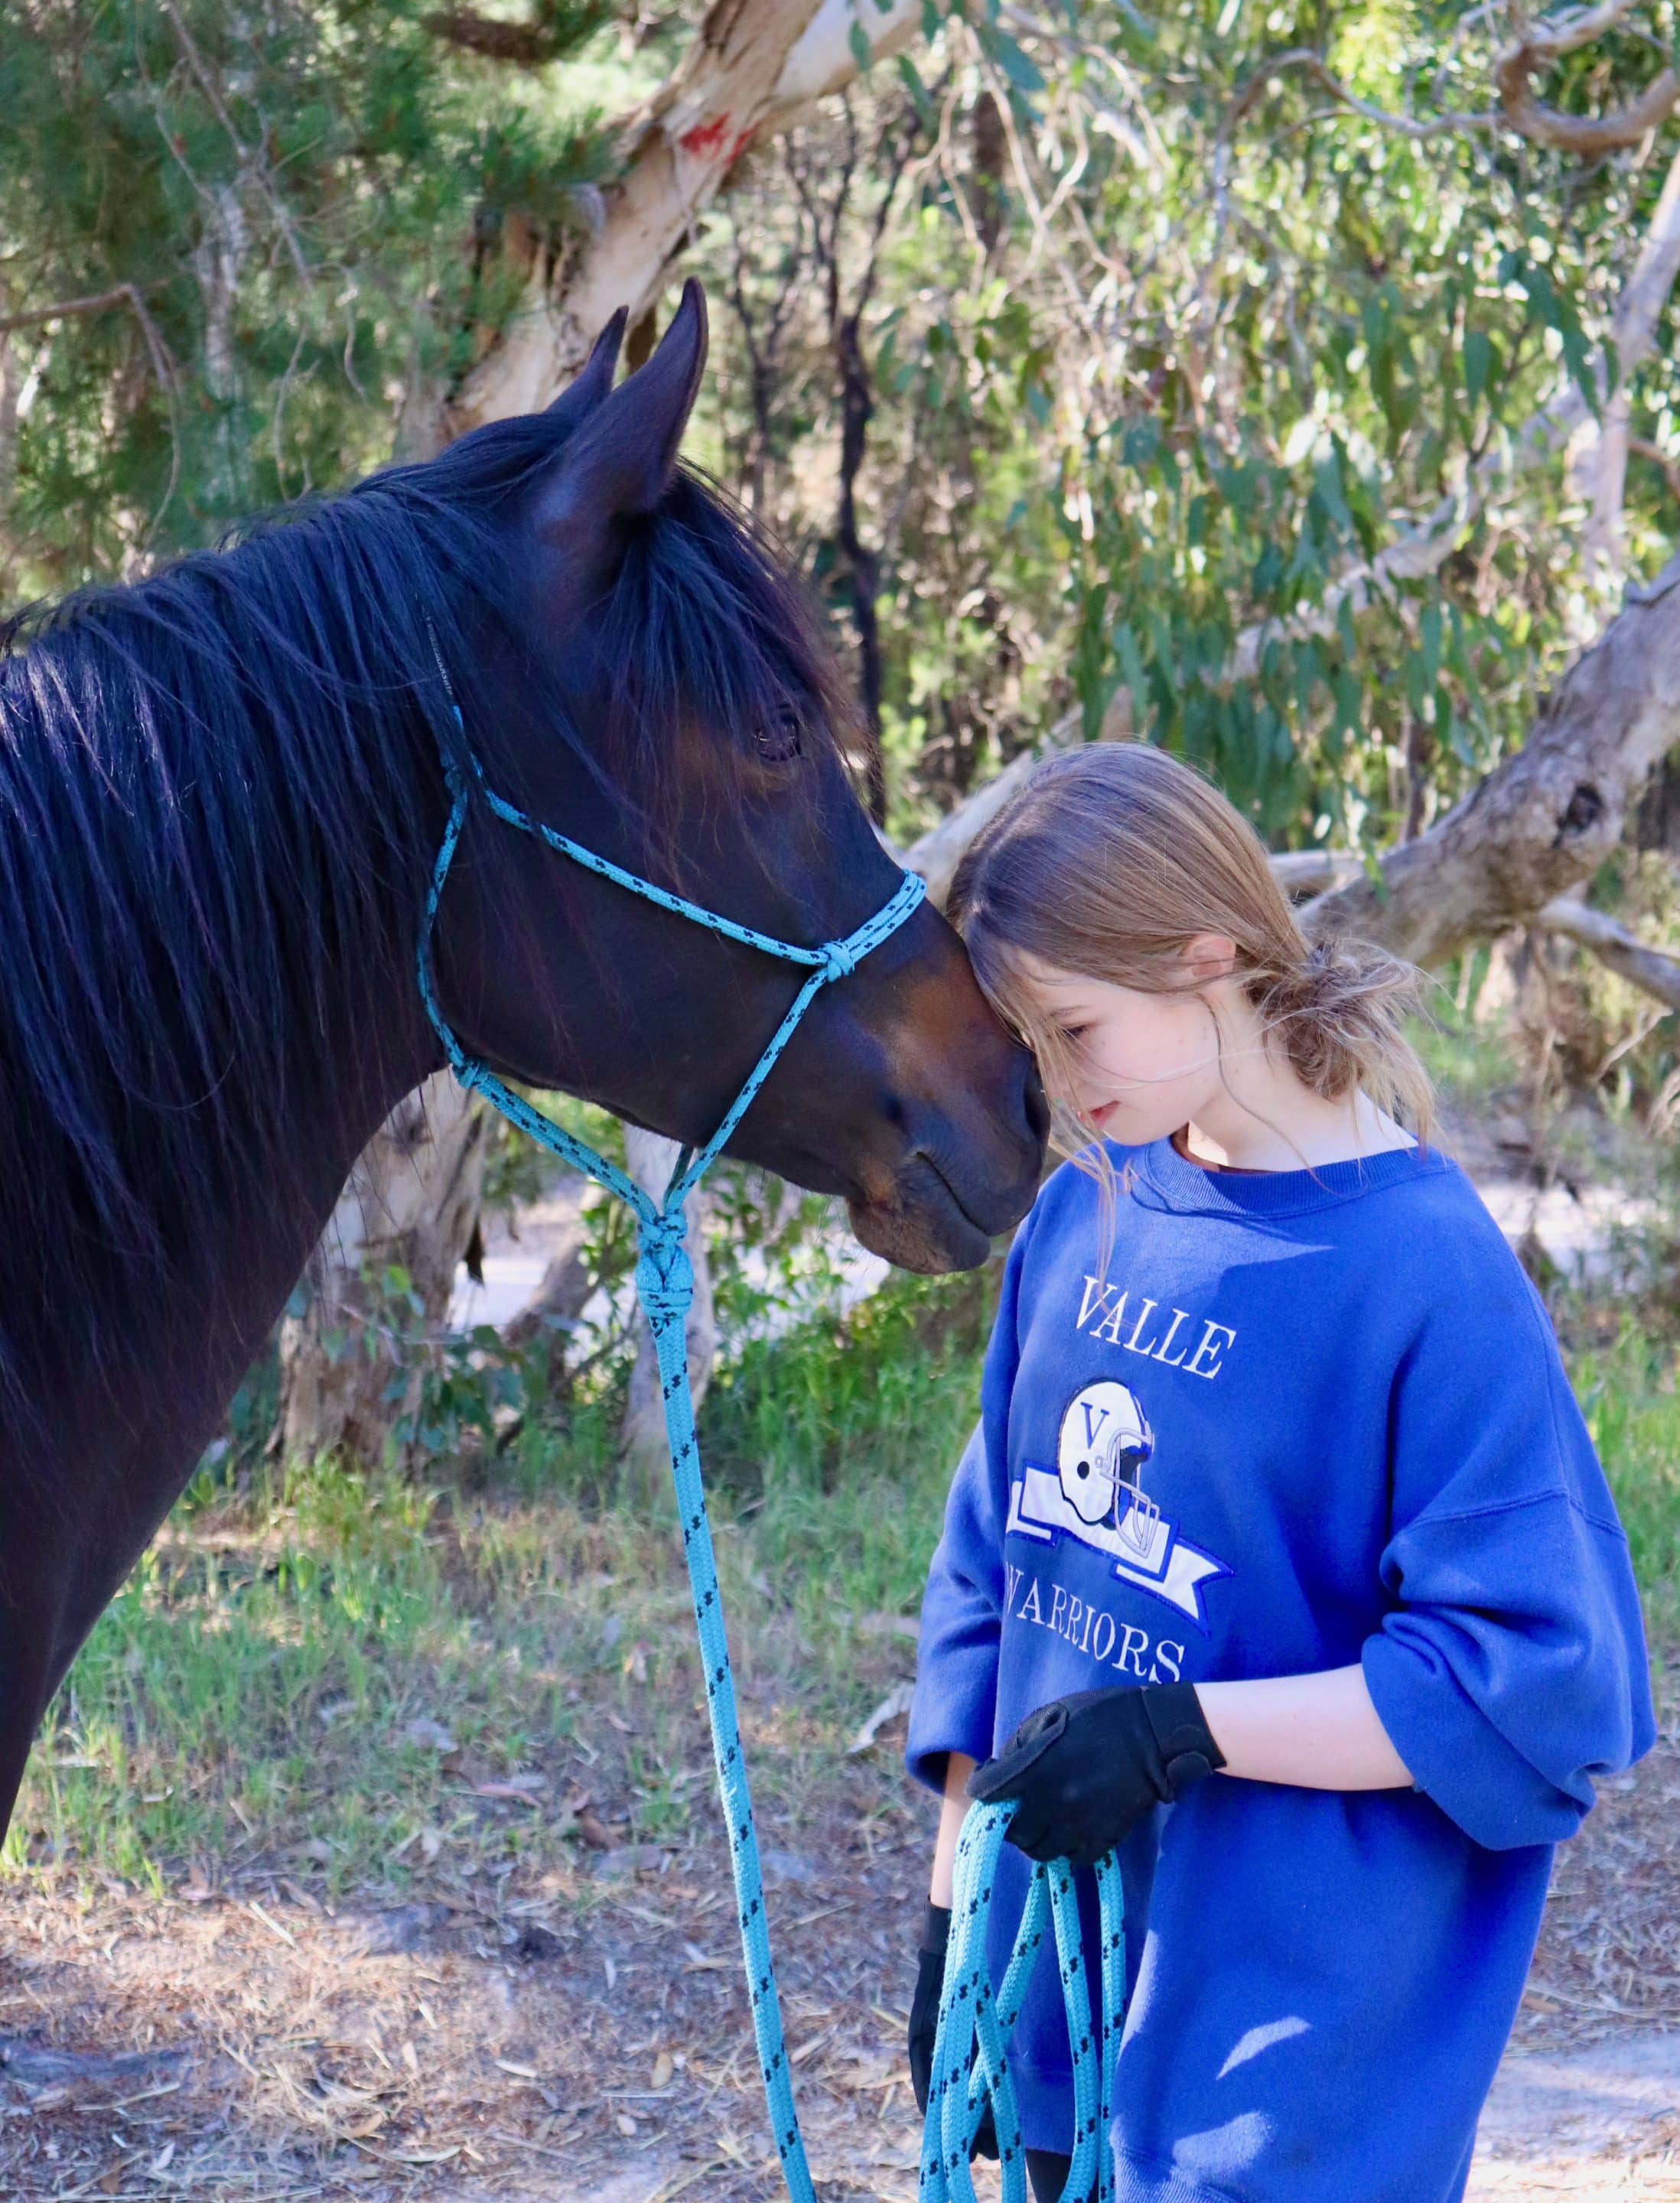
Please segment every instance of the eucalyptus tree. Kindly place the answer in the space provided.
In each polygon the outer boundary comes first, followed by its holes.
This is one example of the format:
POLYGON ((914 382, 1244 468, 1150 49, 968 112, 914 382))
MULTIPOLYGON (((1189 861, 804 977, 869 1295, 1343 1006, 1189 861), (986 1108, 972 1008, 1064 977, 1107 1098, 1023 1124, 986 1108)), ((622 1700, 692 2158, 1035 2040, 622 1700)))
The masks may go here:
MULTIPOLYGON (((895 145, 894 102, 920 127, 906 174, 878 159, 845 238, 825 237, 796 173, 773 219, 762 192, 732 242, 746 386, 758 391, 771 334, 787 370, 788 404, 741 417, 742 456, 774 449, 783 524, 843 582, 840 529, 811 510, 812 440, 840 451, 843 405, 818 308, 772 322, 778 296, 819 297, 803 274, 881 266, 859 340, 873 378, 863 529, 873 536, 894 824, 907 837, 958 800, 926 856, 940 869, 994 799, 986 782, 1020 745, 1127 729, 1178 748, 1215 771, 1279 846, 1341 848, 1381 868, 1395 891, 1349 889, 1324 907, 1430 958, 1539 911, 1616 856, 1652 769, 1675 744, 1666 590, 1632 606, 1574 675, 1535 742, 1536 700, 1666 555, 1677 478, 1670 295, 1680 256, 1673 10, 1618 0, 1538 20, 1498 8, 1239 6, 1008 8, 949 16, 851 121, 867 143, 895 145)), ((849 185, 848 137, 788 154, 849 185)))

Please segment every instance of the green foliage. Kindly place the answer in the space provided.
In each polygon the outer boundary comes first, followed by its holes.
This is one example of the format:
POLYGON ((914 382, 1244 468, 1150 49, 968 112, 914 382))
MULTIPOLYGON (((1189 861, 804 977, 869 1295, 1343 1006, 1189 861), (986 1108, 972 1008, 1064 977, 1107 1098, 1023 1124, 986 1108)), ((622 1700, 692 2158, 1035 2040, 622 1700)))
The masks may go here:
MULTIPOLYGON (((770 410, 744 366, 724 386, 724 438, 791 540, 814 544, 813 570, 846 624, 852 577, 832 544, 821 446, 837 440, 824 283, 867 295, 864 337, 875 408, 860 490, 878 560, 894 829, 908 838, 996 764, 1068 712, 1086 736, 1125 725, 1208 766, 1277 845, 1334 841, 1377 850, 1441 810, 1527 732, 1537 694, 1564 664, 1582 583, 1557 463, 1500 477, 1500 456, 1544 405, 1573 386, 1595 412, 1620 373, 1607 326, 1673 149, 1585 164, 1497 129, 1447 128, 1421 140, 1338 103, 1278 56, 1315 50, 1357 97, 1417 123, 1488 109, 1503 22, 1462 7, 1316 5, 1133 10, 1080 3, 1040 18, 957 9, 897 80, 878 74, 843 126, 815 126, 784 156, 792 197, 761 188, 712 250, 737 281, 737 336, 780 369, 770 410), (1488 495, 1430 570, 1349 598, 1344 584, 1396 537, 1446 517, 1475 469, 1488 495), (826 174, 866 170, 827 238, 806 218, 826 174)), ((1571 58, 1545 96, 1586 112, 1613 108, 1647 82, 1651 56, 1631 34, 1571 58)), ((1631 387, 1636 433, 1661 443, 1673 421, 1672 348, 1660 343, 1631 387)), ((1635 470, 1626 517, 1636 563, 1655 563, 1671 514, 1669 487, 1635 470)))
MULTIPOLYGON (((438 1871, 471 1873, 521 1859, 565 1863, 572 1855, 553 1785, 535 1810, 482 1803, 468 1785, 563 1760, 582 1722, 600 1739, 601 1716, 630 1722, 626 1839, 667 1839, 709 1807, 707 1783, 671 1781, 685 1760, 705 1770, 687 1589, 669 1503, 649 1522, 610 1503, 612 1423, 589 1402, 527 1430, 489 1488, 431 1487, 328 1462, 262 1473, 237 1497, 203 1477, 95 1627, 37 1745, 5 1855, 11 1866, 95 1865, 161 1891, 206 1862, 276 1864, 330 1897, 370 1883, 399 1892, 439 1853, 438 1871), (416 1722, 445 1731, 457 1750, 445 1754, 416 1722)), ((720 1568, 741 1674, 799 1673, 799 1704, 831 1775, 881 1683, 881 1662, 905 1657, 857 1624, 914 1610, 953 1460, 973 1412, 989 1296, 985 1282, 897 1279, 843 1326, 814 1323, 747 1357, 715 1391, 702 1424, 720 1568)))
POLYGON ((1605 1466, 1647 1604, 1652 1634, 1671 1637, 1680 1615, 1680 1391, 1673 1342, 1652 1339, 1628 1324, 1610 1350, 1579 1357, 1573 1373, 1589 1429, 1605 1466))
MULTIPOLYGON (((0 591, 49 591, 129 570, 142 556, 209 541, 242 512, 347 481, 387 458, 405 393, 460 373, 482 347, 518 294, 518 270, 497 250, 510 220, 550 252, 589 218, 589 193, 609 170, 600 126, 457 56, 433 33, 422 0, 282 0, 256 12, 185 0, 43 0, 0 15, 0 317, 132 289, 101 309, 31 322, 9 339, 15 428, 0 455, 0 591)), ((600 9, 559 10, 552 33, 574 44, 595 32, 600 9)))

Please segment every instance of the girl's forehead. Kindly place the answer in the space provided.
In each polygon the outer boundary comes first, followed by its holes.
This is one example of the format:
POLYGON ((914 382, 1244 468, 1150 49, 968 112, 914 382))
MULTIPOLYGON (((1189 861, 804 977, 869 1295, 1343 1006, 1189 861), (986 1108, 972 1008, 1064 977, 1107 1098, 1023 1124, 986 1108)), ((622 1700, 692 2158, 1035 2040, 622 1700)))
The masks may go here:
POLYGON ((1117 991, 1111 983, 1089 975, 1072 972, 1049 963, 1026 949, 1014 950, 1011 960, 1018 976, 1035 994, 1047 999, 1063 1001, 1077 996, 1094 998, 1117 991))

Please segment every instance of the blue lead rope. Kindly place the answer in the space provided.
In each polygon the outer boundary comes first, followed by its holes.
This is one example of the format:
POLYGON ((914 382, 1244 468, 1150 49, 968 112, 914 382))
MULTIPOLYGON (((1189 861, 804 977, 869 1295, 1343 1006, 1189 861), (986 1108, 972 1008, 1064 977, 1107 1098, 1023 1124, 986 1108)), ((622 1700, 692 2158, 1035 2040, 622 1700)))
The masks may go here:
MULTIPOLYGON (((517 808, 491 789, 470 751, 468 771, 445 757, 451 811, 429 887, 417 960, 420 997, 455 1076, 527 1135, 623 1201, 636 1216, 640 1238, 635 1285, 653 1338, 704 1678, 713 1750, 728 1838, 754 2029, 772 2137, 793 2203, 816 2203, 794 2100, 772 1963, 754 1816, 738 1722, 717 1568, 706 1507, 688 1367, 686 1318, 695 1285, 686 1242, 686 1200, 735 1131, 821 987, 845 977, 906 921, 926 892, 920 877, 907 873, 884 906, 851 934, 813 949, 785 942, 725 918, 628 871, 517 808), (712 1138, 698 1151, 684 1149, 658 1202, 621 1168, 530 1105, 462 1045, 436 1001, 430 950, 440 902, 475 790, 496 818, 617 885, 722 936, 811 971, 712 1138)), ((953 1932, 926 2125, 918 2203, 975 2203, 967 2151, 990 2093, 1004 2152, 1005 2203, 1025 2203, 1024 2165, 1004 2040, 1016 2017, 1050 1908, 1074 2054, 1077 2138, 1067 2203, 1083 2203, 1098 2171, 1101 2203, 1112 2203, 1112 2160, 1106 2146, 1109 2086, 1121 2010, 1119 1881, 1111 1854, 1099 1867, 1104 1958, 1101 2043, 1094 2045, 1070 1871, 1064 1863, 1037 1869, 998 2010, 984 1958, 985 1910, 1009 1808, 996 1805, 971 1810, 959 1846, 953 1932)))
POLYGON ((1072 2056, 1074 2100, 1074 2141, 1063 2203, 1081 2203, 1095 2191, 1099 2203, 1114 2203, 1114 2159, 1107 2140, 1111 2114, 1111 2084, 1125 2010, 1123 1907, 1119 1864, 1110 1851, 1097 1864, 1100 1919, 1100 2023, 1094 2032, 1072 1868, 1063 1860, 1036 1864, 1001 1992, 994 1994, 986 1955, 986 1930, 998 1860, 1015 1807, 1003 1804, 972 1806, 962 1823, 954 1868, 952 1914, 919 2180, 919 2203, 976 2203, 969 2157, 988 2099, 991 2105, 1006 2203, 1026 2203, 1025 2156, 1007 2049, 1050 1917, 1072 2056))

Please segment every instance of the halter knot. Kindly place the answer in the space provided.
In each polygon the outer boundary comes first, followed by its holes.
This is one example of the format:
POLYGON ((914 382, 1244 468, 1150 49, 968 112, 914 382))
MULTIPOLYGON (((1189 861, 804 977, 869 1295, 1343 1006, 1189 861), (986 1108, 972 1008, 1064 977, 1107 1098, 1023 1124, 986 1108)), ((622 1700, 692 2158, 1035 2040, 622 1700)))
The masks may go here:
POLYGON ((669 1214, 662 1212, 643 1220, 639 1229, 640 1255, 636 1272, 636 1290, 650 1323, 656 1331, 673 1322, 682 1323, 692 1302, 695 1287, 694 1273, 685 1243, 687 1220, 682 1211, 669 1214))
POLYGON ((821 953, 823 960, 821 969, 825 980, 833 981, 847 977, 857 968, 858 956, 850 942, 843 940, 834 940, 825 944, 821 953))

